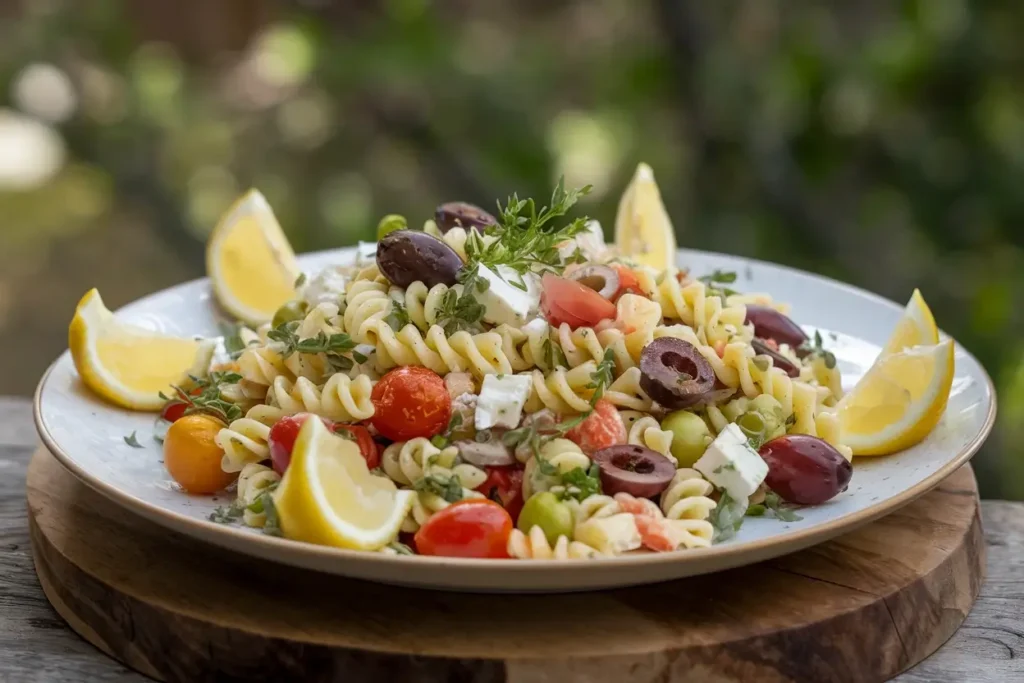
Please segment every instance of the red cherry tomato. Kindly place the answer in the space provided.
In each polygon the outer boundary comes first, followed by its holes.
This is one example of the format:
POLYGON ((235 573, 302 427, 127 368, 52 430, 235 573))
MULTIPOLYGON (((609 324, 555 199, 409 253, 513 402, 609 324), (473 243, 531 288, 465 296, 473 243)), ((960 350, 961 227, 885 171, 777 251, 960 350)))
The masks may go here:
POLYGON ((451 400, 442 378, 429 369, 421 367, 401 367, 390 371, 375 385, 371 397, 376 411, 370 421, 380 434, 394 441, 404 441, 418 437, 429 438, 443 431, 448 425, 451 415, 451 400))
POLYGON ((347 435, 353 439, 359 447, 361 454, 367 463, 367 468, 372 469, 378 467, 380 463, 380 453, 376 443, 367 428, 360 425, 340 424, 334 424, 334 432, 344 437, 347 435))
POLYGON ((507 544, 513 525, 512 518, 501 505, 487 499, 471 499, 457 502, 435 514, 419 529, 415 536, 416 549, 422 555, 430 555, 452 557, 501 559, 508 558, 507 544))
MULTIPOLYGON (((166 403, 161 412, 161 418, 172 423, 184 416, 185 412, 189 406, 178 399, 175 399, 166 403)), ((189 395, 196 396, 203 392, 200 388, 196 387, 189 391, 189 395)))
MULTIPOLYGON (((268 438, 268 442, 273 468, 277 473, 283 475, 290 462, 295 441, 302 426, 312 414, 308 413, 301 413, 281 418, 271 429, 268 438)), ((333 429, 333 423, 324 418, 320 418, 329 429, 333 429)))
POLYGON ((591 455, 597 451, 613 445, 627 443, 627 432, 623 421, 615 406, 605 399, 600 399, 596 404, 593 412, 582 422, 567 433, 565 437, 578 445, 586 455, 591 455))
POLYGON ((543 275, 542 284, 541 309, 550 324, 557 326, 564 322, 574 329, 583 326, 593 327, 603 320, 615 318, 616 312, 615 304, 607 300, 595 291, 576 281, 550 274, 543 275))
POLYGON ((489 499, 499 503, 508 513, 515 524, 524 503, 522 492, 523 475, 524 471, 523 467, 508 466, 506 467, 485 467, 489 477, 476 490, 483 494, 489 499))
POLYGON ((619 275, 620 284, 619 288, 613 298, 613 300, 617 300, 622 295, 628 293, 645 296, 645 294, 639 285, 639 281, 634 271, 623 265, 614 263, 613 267, 619 275))

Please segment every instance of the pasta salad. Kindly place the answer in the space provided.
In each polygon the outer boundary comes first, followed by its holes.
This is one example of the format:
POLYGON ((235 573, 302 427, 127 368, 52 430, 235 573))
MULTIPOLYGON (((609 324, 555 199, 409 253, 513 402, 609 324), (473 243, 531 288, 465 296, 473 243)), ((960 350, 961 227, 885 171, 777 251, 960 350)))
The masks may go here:
POLYGON ((795 506, 821 504, 848 488, 851 453, 840 438, 836 407, 843 394, 838 367, 819 334, 809 337, 768 294, 736 292, 735 273, 656 269, 606 243, 599 223, 568 214, 587 189, 568 190, 560 183, 545 206, 513 196, 494 214, 463 202, 443 203, 420 230, 395 215, 381 221, 377 243, 360 243, 354 260, 299 277, 292 299, 263 326, 240 326, 224 338, 224 359, 169 397, 162 416, 173 424, 197 412, 220 418, 211 436, 221 462, 208 487, 235 486, 235 501, 214 516, 301 540, 386 553, 530 559, 581 559, 644 551, 664 552, 706 547, 733 536, 747 515, 796 519, 795 506))

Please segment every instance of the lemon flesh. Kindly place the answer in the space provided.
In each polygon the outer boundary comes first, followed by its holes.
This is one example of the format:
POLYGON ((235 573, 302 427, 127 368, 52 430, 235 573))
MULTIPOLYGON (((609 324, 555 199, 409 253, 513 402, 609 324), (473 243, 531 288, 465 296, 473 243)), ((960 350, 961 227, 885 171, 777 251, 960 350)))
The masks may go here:
POLYGON ((640 264, 661 270, 675 266, 676 244, 674 230, 664 205, 651 167, 641 162, 623 194, 618 207, 615 228, 615 243, 621 254, 640 264))
POLYGON ((93 391, 119 406, 135 410, 159 410, 164 404, 158 393, 171 394, 171 384, 182 384, 190 375, 205 375, 214 351, 213 342, 164 335, 118 321, 105 306, 97 289, 92 289, 81 299, 69 328, 69 347, 77 370, 84 383, 93 391))
POLYGON ((207 249, 207 272, 219 303, 228 311, 247 323, 257 325, 271 320, 275 311, 282 305, 295 297, 294 283, 300 272, 292 249, 269 205, 259 191, 251 190, 239 200, 222 218, 211 235, 207 249))
POLYGON ((919 442, 927 436, 940 420, 947 404, 955 369, 953 340, 947 340, 935 345, 916 346, 891 354, 883 353, 851 392, 839 402, 838 411, 843 442, 852 449, 854 455, 884 455, 905 449, 919 442))
POLYGON ((332 434, 319 419, 308 419, 301 429, 295 443, 290 464, 274 496, 282 531, 287 538, 323 545, 362 550, 376 550, 394 540, 413 503, 414 491, 399 491, 391 480, 370 473, 356 443, 332 434))
POLYGON ((905 311, 889 339, 883 351, 884 356, 916 346, 939 344, 939 332, 933 315, 919 290, 915 289, 911 298, 906 306, 905 311))

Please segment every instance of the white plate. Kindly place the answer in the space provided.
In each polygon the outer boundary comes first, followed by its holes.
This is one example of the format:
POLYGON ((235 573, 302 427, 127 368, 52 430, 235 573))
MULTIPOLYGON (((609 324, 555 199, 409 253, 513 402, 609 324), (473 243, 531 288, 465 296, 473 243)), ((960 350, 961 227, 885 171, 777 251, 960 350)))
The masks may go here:
MULTIPOLYGON (((229 549, 283 563, 369 580, 440 589, 513 592, 578 590, 647 583, 722 570, 790 553, 839 535, 896 509, 930 490, 969 459, 987 437, 995 418, 995 394, 989 377, 975 358, 959 346, 956 350, 956 377, 945 416, 931 435, 920 445, 890 457, 856 459, 850 489, 825 505, 801 510, 802 521, 786 523, 774 519, 748 518, 736 538, 712 548, 602 559, 584 562, 464 560, 426 557, 391 556, 334 549, 270 537, 253 530, 207 521, 211 512, 229 498, 191 497, 179 491, 163 468, 161 448, 151 436, 155 417, 114 408, 90 393, 80 382, 67 351, 51 367, 39 385, 35 405, 37 426, 45 444, 64 465, 91 487, 132 511, 169 528, 229 549), (123 439, 135 430, 144 449, 130 448, 123 439)), ((855 288, 822 277, 771 264, 729 256, 683 250, 678 260, 698 274, 718 268, 739 273, 738 290, 767 292, 792 304, 792 316, 809 330, 820 329, 839 362, 848 389, 869 366, 901 315, 902 306, 855 288)), ((217 335, 219 322, 207 280, 195 280, 155 294, 121 308, 118 317, 148 328, 183 335, 217 335)), ((304 255, 299 261, 306 271, 352 258, 351 249, 304 255)))

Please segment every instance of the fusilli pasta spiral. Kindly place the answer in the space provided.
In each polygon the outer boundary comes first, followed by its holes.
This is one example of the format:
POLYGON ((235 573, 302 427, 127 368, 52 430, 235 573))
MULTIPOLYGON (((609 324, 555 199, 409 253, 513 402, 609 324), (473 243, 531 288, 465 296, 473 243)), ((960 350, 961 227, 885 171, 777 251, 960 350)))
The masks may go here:
POLYGON ((415 325, 407 325, 397 334, 385 323, 379 321, 372 326, 376 331, 377 341, 377 360, 382 370, 398 366, 424 366, 440 374, 468 371, 480 378, 487 374, 512 374, 512 366, 502 350, 502 340, 500 335, 494 332, 474 334, 464 331, 459 331, 448 337, 442 328, 436 325, 430 327, 424 336, 415 325))
POLYGON ((341 373, 332 375, 321 388, 309 380, 301 377, 293 383, 283 377, 276 378, 267 394, 267 404, 280 408, 283 413, 290 415, 305 412, 312 413, 337 422, 355 422, 368 419, 374 415, 374 406, 371 399, 373 383, 365 374, 352 379, 341 373))
MULTIPOLYGON (((526 412, 535 412, 547 408, 561 415, 587 412, 590 408, 590 399, 593 394, 593 375, 596 370, 596 364, 591 361, 570 370, 556 369, 546 375, 539 370, 534 370, 532 374, 533 381, 530 396, 526 404, 526 412)), ((640 370, 636 367, 628 369, 605 390, 604 398, 617 407, 647 412, 652 408, 653 402, 643 391, 640 386, 640 370)))
POLYGON ((708 295, 706 284, 696 279, 684 285, 679 282, 676 271, 671 269, 658 276, 645 269, 637 270, 640 286, 650 298, 660 305, 663 316, 667 319, 679 320, 694 329, 698 338, 706 345, 721 341, 728 341, 739 334, 748 339, 752 333, 745 327, 746 309, 742 304, 726 305, 721 297, 708 295))
POLYGON ((513 529, 509 537, 507 548, 508 553, 511 557, 519 559, 535 559, 539 560, 554 559, 558 560, 581 559, 589 559, 600 555, 598 550, 579 541, 570 541, 568 537, 564 535, 559 536, 553 547, 539 526, 533 526, 527 535, 518 529, 513 529))
POLYGON ((523 496, 526 500, 536 493, 547 491, 561 484, 561 475, 578 468, 586 470, 590 467, 590 459, 582 451, 578 445, 568 439, 556 438, 546 442, 540 447, 537 455, 527 461, 524 471, 523 482, 523 496), (557 470, 557 474, 544 475, 537 460, 538 456, 557 470))
POLYGON ((237 503, 243 507, 243 521, 247 526, 261 528, 266 524, 266 515, 264 511, 256 512, 249 508, 268 487, 279 482, 281 477, 272 469, 264 465, 256 463, 247 463, 240 472, 237 484, 237 503))
POLYGON ((671 452, 673 433, 668 430, 662 430, 660 425, 654 417, 635 411, 622 411, 622 417, 627 429, 627 443, 646 447, 668 457, 675 463, 676 459, 671 452))
POLYGON ((229 473, 241 471, 246 464, 261 462, 270 458, 269 446, 267 442, 271 427, 284 414, 278 409, 264 405, 257 405, 249 410, 244 417, 234 420, 226 427, 221 429, 215 438, 215 442, 224 452, 221 465, 222 470, 229 473))

